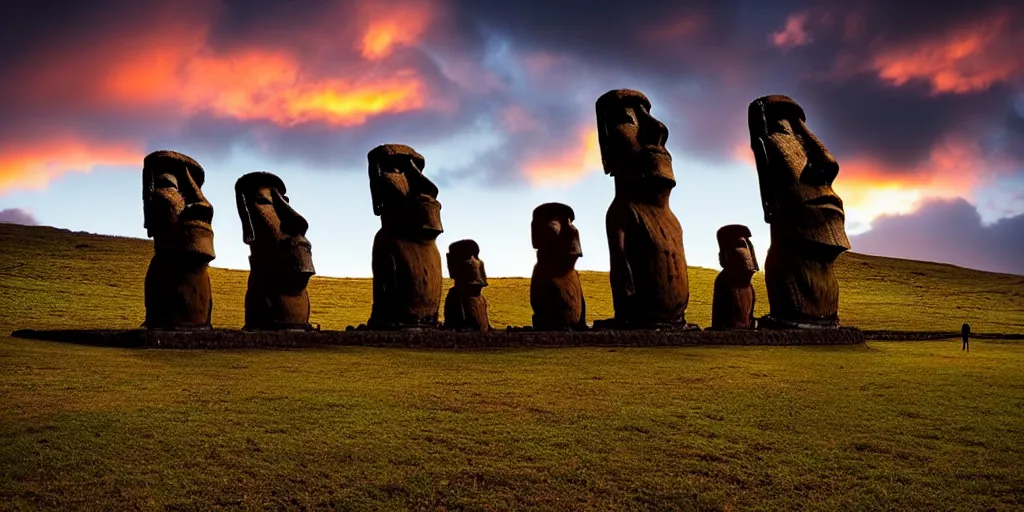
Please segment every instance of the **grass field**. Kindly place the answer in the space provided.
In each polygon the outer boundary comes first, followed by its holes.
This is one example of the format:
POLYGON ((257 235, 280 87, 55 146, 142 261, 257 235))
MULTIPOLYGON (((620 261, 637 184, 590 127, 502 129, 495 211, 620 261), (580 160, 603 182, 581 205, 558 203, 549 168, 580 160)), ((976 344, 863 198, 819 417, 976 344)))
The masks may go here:
MULTIPOLYGON (((137 327, 143 318, 142 281, 151 251, 149 242, 0 224, 0 509, 86 509, 335 508, 344 510, 411 509, 641 509, 664 510, 833 509, 1007 510, 1024 508, 1024 343, 980 340, 964 355, 957 341, 869 344, 850 347, 713 347, 626 349, 575 348, 464 352, 358 348, 240 351, 121 350, 12 339, 5 334, 17 328, 137 327)), ((955 330, 965 320, 978 332, 1024 332, 1024 277, 985 273, 944 265, 850 254, 840 258, 842 322, 868 329, 955 330)), ((369 311, 369 281, 315 278, 310 285, 314 321, 331 330, 365 321, 369 311)), ((494 279, 487 291, 494 326, 529 323, 528 279, 494 279)), ((241 327, 246 272, 213 269, 215 326, 241 327)), ((708 325, 714 269, 691 269, 690 321, 708 325)), ((612 315, 606 274, 584 273, 590 320, 612 315)), ((763 283, 757 275, 758 315, 766 312, 763 283)))

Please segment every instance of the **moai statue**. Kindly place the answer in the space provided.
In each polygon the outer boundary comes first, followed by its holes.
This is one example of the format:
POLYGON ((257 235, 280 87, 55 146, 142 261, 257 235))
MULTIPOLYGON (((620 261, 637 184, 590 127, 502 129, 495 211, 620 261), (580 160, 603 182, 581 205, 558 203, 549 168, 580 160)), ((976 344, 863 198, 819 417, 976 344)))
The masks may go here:
POLYGON ((575 217, 573 208, 561 203, 544 203, 534 209, 531 225, 532 246, 537 250, 537 261, 532 274, 530 288, 530 300, 533 313, 533 329, 538 330, 586 330, 586 306, 579 274, 575 269, 576 262, 582 255, 579 232, 573 224, 575 217))
POLYGON ((757 260, 751 240, 751 233, 748 227, 743 225, 726 225, 718 230, 717 237, 719 248, 719 261, 723 268, 716 278, 714 284, 711 329, 755 329, 754 315, 755 293, 750 279, 759 269, 757 260))
POLYGON ((201 191, 205 178, 205 170, 195 160, 181 153, 162 150, 146 155, 143 164, 143 196, 144 226, 149 237, 154 239, 154 253, 145 276, 144 295, 146 317, 143 326, 149 329, 201 329, 210 327, 213 302, 208 266, 215 257, 212 225, 213 209, 201 191))
POLYGON ((381 228, 375 236, 372 249, 373 301, 371 314, 367 324, 368 329, 393 329, 423 327, 437 327, 443 284, 441 260, 435 239, 443 232, 440 215, 441 205, 437 200, 438 189, 423 173, 425 158, 407 145, 384 144, 368 152, 370 188, 374 214, 381 217, 381 228))
POLYGON ((615 196, 606 214, 606 226, 610 252, 610 276, 615 318, 607 324, 618 328, 637 328, 665 326, 696 327, 686 323, 685 314, 689 299, 688 277, 681 225, 669 206, 670 193, 676 184, 670 155, 665 146, 668 135, 668 128, 650 114, 651 105, 647 97, 640 91, 621 89, 610 91, 599 98, 596 104, 599 143, 604 171, 615 179, 615 196))
POLYGON ((245 328, 258 330, 309 329, 310 303, 307 288, 308 281, 315 273, 311 253, 311 245, 305 236, 308 229, 308 223, 289 203, 285 183, 277 176, 267 172, 251 172, 237 179, 235 186, 236 203, 243 230, 243 242, 250 247, 250 270, 245 298, 245 328))
POLYGON ((770 225, 771 243, 765 262, 765 277, 770 313, 758 322, 764 328, 838 328, 839 285, 833 267, 835 260, 851 247, 845 229, 845 216, 842 202, 831 187, 839 171, 838 163, 821 141, 807 128, 804 110, 791 98, 781 95, 760 97, 750 104, 748 112, 749 130, 758 173, 761 198, 765 220, 770 225))
POLYGON ((466 239, 452 243, 446 256, 449 273, 455 284, 446 294, 444 309, 444 328, 449 329, 488 332, 490 328, 489 324, 486 298, 482 296, 482 288, 488 286, 484 263, 479 259, 480 247, 475 241, 466 239))

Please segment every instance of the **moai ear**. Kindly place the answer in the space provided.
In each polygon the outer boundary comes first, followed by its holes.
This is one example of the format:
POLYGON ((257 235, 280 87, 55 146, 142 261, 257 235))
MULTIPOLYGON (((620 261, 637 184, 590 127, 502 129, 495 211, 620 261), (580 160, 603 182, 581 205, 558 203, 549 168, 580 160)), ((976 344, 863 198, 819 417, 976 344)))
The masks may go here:
POLYGON ((446 255, 446 262, 449 273, 449 277, 454 280, 456 277, 456 267, 455 263, 458 263, 453 260, 453 256, 449 251, 446 255))
POLYGON ((143 172, 143 197, 144 229, 146 229, 148 238, 152 238, 153 234, 148 225, 148 221, 150 213, 150 206, 155 189, 154 177, 153 176, 152 169, 144 167, 143 172))
POLYGON ((727 258, 725 254, 721 251, 718 254, 718 258, 720 266, 724 269, 726 266, 727 258))
POLYGON ((374 162, 369 169, 370 187, 371 199, 374 215, 379 217, 382 213, 383 205, 379 192, 379 182, 383 175, 379 162, 374 162))
POLYGON ((236 203, 242 226, 243 236, 243 241, 246 245, 251 244, 254 240, 254 232, 251 220, 251 216, 247 206, 246 198, 244 193, 238 193, 236 196, 236 203))
POLYGON ((766 147, 763 138, 758 137, 752 141, 751 148, 755 158, 755 164, 758 170, 758 177, 760 193, 764 217, 765 222, 770 224, 774 215, 777 210, 777 201, 773 192, 774 188, 770 186, 767 182, 770 171, 770 164, 766 147))
POLYGON ((536 221, 532 221, 531 224, 531 237, 532 247, 535 249, 539 249, 543 235, 542 231, 543 225, 536 221))

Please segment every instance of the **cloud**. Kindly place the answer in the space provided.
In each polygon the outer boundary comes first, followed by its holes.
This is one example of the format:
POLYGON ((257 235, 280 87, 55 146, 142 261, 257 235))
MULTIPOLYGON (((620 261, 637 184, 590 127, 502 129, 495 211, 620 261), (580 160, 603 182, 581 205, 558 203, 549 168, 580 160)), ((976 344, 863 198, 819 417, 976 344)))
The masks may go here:
POLYGON ((1024 52, 1024 6, 1006 1, 982 0, 939 8, 923 0, 789 1, 780 3, 655 0, 640 2, 453 0, 312 0, 301 5, 285 0, 189 0, 181 2, 87 1, 59 10, 21 8, 0 38, 0 44, 24 50, 0 54, 0 67, 10 79, 0 84, 0 194, 17 187, 39 187, 65 172, 131 164, 136 169, 146 151, 168 147, 193 150, 201 161, 241 148, 274 165, 297 163, 309 168, 339 172, 362 169, 367 150, 382 142, 399 142, 462 156, 458 162, 427 159, 440 180, 476 180, 486 186, 558 186, 599 170, 593 138, 595 98, 614 87, 638 88, 652 98, 652 113, 668 124, 672 150, 713 165, 750 163, 745 107, 756 97, 777 93, 789 94, 806 108, 809 124, 838 158, 842 168, 836 187, 847 197, 851 216, 866 226, 879 215, 912 211, 929 198, 971 197, 973 190, 1024 168, 1024 52))
POLYGON ((32 226, 38 225, 38 221, 32 213, 26 210, 20 208, 0 209, 0 223, 18 224, 32 226))
POLYGON ((852 249, 857 252, 918 260, 943 262, 976 269, 1024 275, 1024 214, 1002 219, 989 226, 984 226, 975 207, 960 198, 948 201, 930 201, 912 214, 896 216, 884 216, 876 220, 871 231, 851 238, 852 249))
POLYGON ((813 40, 807 26, 810 15, 807 11, 788 15, 785 25, 780 31, 772 33, 770 39, 773 45, 781 48, 785 51, 795 47, 802 46, 810 44, 813 40))

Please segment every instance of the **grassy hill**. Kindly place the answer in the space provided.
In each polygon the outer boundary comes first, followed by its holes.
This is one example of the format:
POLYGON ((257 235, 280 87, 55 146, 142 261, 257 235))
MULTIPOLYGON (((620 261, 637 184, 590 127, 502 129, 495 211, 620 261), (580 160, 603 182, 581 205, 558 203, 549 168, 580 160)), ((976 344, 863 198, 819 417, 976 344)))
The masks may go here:
MULTIPOLYGON (((143 318, 142 281, 152 248, 149 241, 0 224, 0 510, 249 509, 688 510, 829 510, 940 509, 1007 510, 1024 508, 1024 379, 1024 342, 975 341, 969 354, 955 341, 887 343, 837 347, 746 347, 518 349, 468 352, 334 347, 311 350, 197 351, 112 349, 13 339, 5 334, 17 328, 137 327, 143 318)), ((956 330, 965 319, 979 332, 1024 332, 1024 278, 934 264, 848 254, 840 259, 843 322, 869 329, 956 330)), ((310 285, 314 321, 331 330, 363 322, 369 314, 369 280, 314 278, 310 285)), ((527 279, 494 279, 486 292, 495 326, 529 322, 527 279)), ((216 326, 242 326, 245 271, 212 271, 216 326)), ((713 270, 693 268, 689 320, 708 325, 713 270)), ((606 274, 587 272, 583 277, 591 320, 612 315, 606 274)), ((767 311, 763 283, 758 275, 759 315, 767 311)))
MULTIPOLYGON (((0 331, 7 332, 17 328, 55 328, 73 326, 85 328, 134 328, 144 320, 143 279, 153 250, 150 240, 94 235, 50 228, 0 224, 0 311, 6 312, 0 320, 0 331)), ((869 329, 888 329, 957 331, 965 320, 978 332, 1024 332, 1024 276, 989 273, 942 264, 918 262, 848 253, 840 257, 837 270, 841 286, 840 317, 844 324, 869 329)), ((326 329, 339 329, 365 322, 371 309, 371 280, 315 277, 310 282, 311 320, 326 329)), ((525 278, 493 278, 486 292, 493 326, 530 324, 529 280, 525 278)), ((210 272, 214 291, 213 324, 218 327, 241 327, 244 322, 243 298, 248 272, 215 268, 210 272)), ((691 296, 687 319, 706 327, 710 324, 712 285, 718 270, 690 268, 691 296)), ((582 272, 590 320, 612 317, 611 290, 606 272, 582 272)), ((758 298, 756 315, 769 311, 761 272, 753 278, 758 298)))

